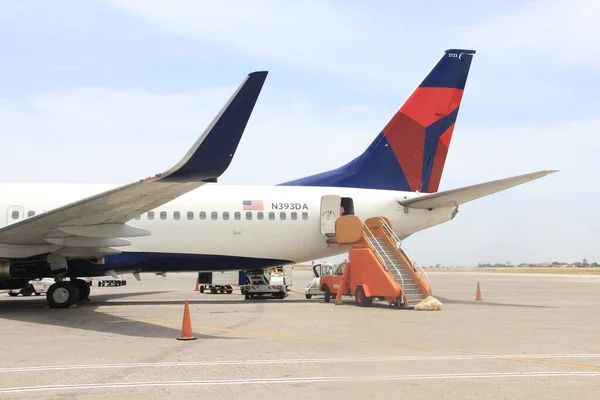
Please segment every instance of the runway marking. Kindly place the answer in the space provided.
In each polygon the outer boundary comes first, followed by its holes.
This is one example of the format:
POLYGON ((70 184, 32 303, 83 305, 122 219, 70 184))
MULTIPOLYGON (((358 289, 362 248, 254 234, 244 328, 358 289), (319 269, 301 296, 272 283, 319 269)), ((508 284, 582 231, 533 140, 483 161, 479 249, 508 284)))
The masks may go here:
MULTIPOLYGON (((262 331, 252 331, 237 329, 224 328, 204 326, 196 326, 196 325, 191 328, 195 329, 226 332, 267 336, 308 341, 317 341, 331 343, 351 344, 374 345, 381 347, 388 347, 424 351, 439 351, 438 349, 428 348, 406 345, 391 345, 368 342, 364 342, 348 341, 316 337, 304 337, 286 334, 262 331)), ((180 327, 181 323, 172 323, 166 322, 164 323, 158 323, 158 325, 173 327, 180 327)))
POLYGON ((149 318, 147 319, 134 319, 128 320, 130 319, 116 320, 105 321, 103 322, 110 323, 121 323, 140 322, 156 322, 162 320, 162 318, 149 318))
POLYGON ((569 377, 573 376, 584 377, 600 377, 600 372, 565 372, 545 371, 543 372, 500 373, 429 374, 417 375, 378 376, 350 377, 316 377, 294 378, 255 379, 233 380, 207 380, 185 381, 154 381, 119 383, 102 383, 67 385, 56 385, 21 387, 0 388, 0 393, 11 393, 45 391, 89 390, 94 389, 121 388, 157 387, 176 386, 210 386, 261 385, 311 383, 335 383, 364 381, 362 382, 421 380, 449 380, 472 379, 521 378, 527 377, 532 378, 545 377, 569 377))
MULTIPOLYGON (((36 372, 62 370, 103 369, 138 368, 177 367, 214 366, 247 365, 272 365, 295 364, 322 364, 345 363, 380 362, 425 361, 450 361, 473 360, 510 360, 535 361, 539 359, 574 359, 578 358, 593 359, 600 359, 600 354, 523 354, 519 355, 462 355, 418 356, 377 357, 355 358, 332 358, 310 359, 276 359, 254 360, 228 360, 214 361, 180 362, 136 363, 110 364, 64 365, 55 365, 20 367, 0 368, 0 373, 36 372)), ((572 364, 548 361, 548 363, 571 366, 572 364)), ((594 368, 600 370, 599 366, 594 368)))
MULTIPOLYGON (((508 358, 507 360, 515 361, 519 361, 535 363, 555 365, 574 368, 585 369, 600 371, 600 367, 598 366, 578 364, 566 363, 557 361, 537 360, 534 358, 532 359, 527 359, 520 357, 516 357, 512 358, 508 358)), ((537 359, 541 357, 536 357, 537 359)))

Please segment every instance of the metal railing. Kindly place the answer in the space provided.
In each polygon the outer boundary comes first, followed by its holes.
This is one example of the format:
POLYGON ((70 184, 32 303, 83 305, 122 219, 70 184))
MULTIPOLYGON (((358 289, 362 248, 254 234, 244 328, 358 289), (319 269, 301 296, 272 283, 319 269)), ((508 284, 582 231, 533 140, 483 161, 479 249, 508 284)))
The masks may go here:
POLYGON ((381 218, 382 228, 383 232, 391 238, 394 243, 399 243, 398 249, 405 254, 412 267, 418 269, 420 276, 424 276, 431 291, 431 283, 428 276, 422 268, 416 261, 416 260, 408 251, 402 240, 401 240, 383 218, 381 218))
POLYGON ((363 232, 365 237, 371 246, 375 251, 376 255, 383 261, 384 268, 388 269, 385 264, 386 264, 385 258, 389 261, 389 263, 394 269, 397 273, 397 275, 400 279, 400 284, 403 297, 405 292, 404 289, 404 280, 402 274, 394 264, 394 259, 390 258, 389 254, 385 251, 386 249, 380 242, 376 240, 377 238, 373 233, 368 227, 367 225, 363 223, 363 232))

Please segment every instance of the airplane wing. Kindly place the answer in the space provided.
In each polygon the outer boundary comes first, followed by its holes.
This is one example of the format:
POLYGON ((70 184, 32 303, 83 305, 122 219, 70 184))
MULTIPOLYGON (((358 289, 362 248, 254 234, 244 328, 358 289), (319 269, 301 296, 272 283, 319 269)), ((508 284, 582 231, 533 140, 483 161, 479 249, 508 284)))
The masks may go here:
POLYGON ((419 209, 431 209, 441 207, 457 206, 477 199, 486 196, 535 180, 555 172, 555 170, 550 170, 546 171, 541 171, 484 183, 446 191, 414 197, 406 200, 398 200, 400 204, 407 207, 419 209))
POLYGON ((267 71, 257 71, 249 74, 185 156, 174 166, 163 173, 95 195, 32 217, 0 229, 0 257, 26 257, 62 248, 69 241, 80 250, 86 248, 82 255, 98 255, 114 253, 110 246, 130 244, 126 240, 116 238, 150 235, 148 231, 126 224, 129 220, 176 198, 209 182, 214 182, 229 166, 266 79, 267 71))

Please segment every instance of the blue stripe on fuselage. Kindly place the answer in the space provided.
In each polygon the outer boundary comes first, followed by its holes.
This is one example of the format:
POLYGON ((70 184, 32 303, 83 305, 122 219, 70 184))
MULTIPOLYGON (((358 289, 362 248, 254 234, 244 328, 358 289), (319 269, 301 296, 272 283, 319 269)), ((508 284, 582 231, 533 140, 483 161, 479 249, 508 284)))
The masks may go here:
POLYGON ((105 264, 98 264, 85 260, 77 259, 68 261, 69 274, 83 277, 104 276, 107 271, 114 270, 118 273, 135 272, 191 272, 258 269, 291 264, 290 260, 285 260, 217 255, 171 253, 146 252, 124 252, 119 254, 105 256, 105 264))

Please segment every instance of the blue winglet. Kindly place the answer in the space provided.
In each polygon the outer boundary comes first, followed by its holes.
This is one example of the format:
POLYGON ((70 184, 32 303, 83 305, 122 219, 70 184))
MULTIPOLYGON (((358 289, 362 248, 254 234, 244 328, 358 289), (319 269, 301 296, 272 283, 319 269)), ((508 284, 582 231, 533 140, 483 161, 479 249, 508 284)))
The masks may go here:
POLYGON ((267 76, 268 71, 258 71, 249 74, 193 146, 178 164, 159 176, 161 181, 182 182, 214 182, 229 167, 267 76))

